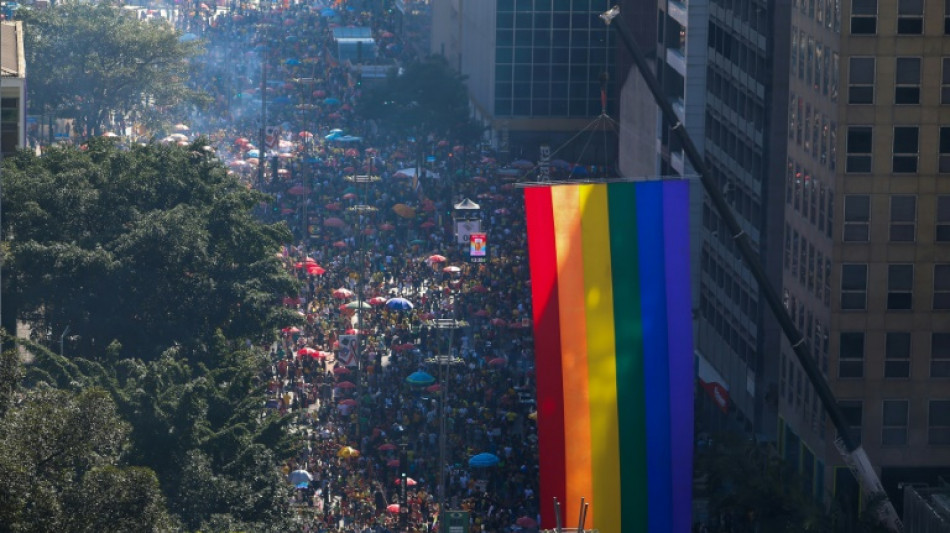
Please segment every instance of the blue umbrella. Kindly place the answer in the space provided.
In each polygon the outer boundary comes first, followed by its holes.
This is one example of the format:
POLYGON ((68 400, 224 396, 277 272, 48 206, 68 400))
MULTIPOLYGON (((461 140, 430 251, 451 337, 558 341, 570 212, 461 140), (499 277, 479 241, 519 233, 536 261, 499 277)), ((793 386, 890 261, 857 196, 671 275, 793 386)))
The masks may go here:
POLYGON ((250 150, 247 152, 247 156, 251 158, 259 158, 260 154, 259 150, 255 149, 254 150, 250 150))
POLYGON ((573 168, 571 173, 574 175, 587 176, 588 174, 587 169, 582 166, 578 165, 573 168))
POLYGON ((336 11, 330 8, 324 8, 320 13, 321 16, 327 18, 331 18, 335 16, 336 16, 336 11))
POLYGON ((395 310, 412 310, 414 306, 411 302, 404 298, 391 298, 385 302, 386 309, 395 310))
POLYGON ((475 468, 485 468, 495 466, 501 461, 495 454, 487 453, 481 453, 471 457, 469 460, 469 466, 475 468))
POLYGON ((304 482, 296 484, 296 488, 299 489, 306 489, 309 487, 309 483, 307 482, 304 482))
POLYGON ((199 38, 196 34, 192 33, 186 33, 182 35, 181 35, 178 40, 183 43, 187 42, 191 42, 199 39, 199 38))
POLYGON ((427 386, 432 384, 435 382, 435 378, 431 375, 423 371, 417 371, 410 375, 406 378, 406 382, 411 385, 418 386, 427 386))
POLYGON ((308 471, 304 470, 295 470, 289 474, 289 480, 293 485, 308 484, 312 479, 312 475, 308 471))
POLYGON ((300 60, 296 58, 290 58, 285 61, 285 64, 289 66, 297 66, 301 64, 300 60))
POLYGON ((340 104, 340 100, 336 98, 332 97, 328 97, 323 100, 323 104, 330 105, 338 105, 340 104))

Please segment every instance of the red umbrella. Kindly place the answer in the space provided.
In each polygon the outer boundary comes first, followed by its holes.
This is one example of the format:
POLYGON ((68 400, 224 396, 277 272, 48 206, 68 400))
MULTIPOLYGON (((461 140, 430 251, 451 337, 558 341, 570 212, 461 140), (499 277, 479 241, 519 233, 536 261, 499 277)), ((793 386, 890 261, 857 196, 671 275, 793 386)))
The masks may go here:
POLYGON ((522 516, 516 520, 515 524, 520 527, 529 529, 537 526, 537 521, 530 517, 526 516, 522 516))
POLYGON ((345 399, 338 403, 340 404, 337 405, 346 406, 355 406, 357 405, 357 401, 353 399, 345 399))
POLYGON ((475 312, 475 316, 481 317, 485 317, 489 316, 490 312, 484 309, 482 309, 475 312))
MULTIPOLYGON (((406 484, 406 486, 416 486, 417 484, 416 480, 412 478, 407 477, 406 484)), ((398 477, 395 481, 396 486, 397 485, 401 485, 401 481, 398 477)))
POLYGON ((333 246, 337 248, 345 248, 347 245, 344 241, 340 240, 342 241, 337 241, 333 243, 333 246))
POLYGON ((461 268, 457 266, 447 266, 442 269, 444 273, 457 273, 461 271, 461 268))
POLYGON ((351 192, 352 193, 347 193, 342 196, 343 199, 350 200, 357 198, 357 196, 356 194, 351 192))
POLYGON ((292 327, 286 327, 281 330, 283 333, 288 334, 295 334, 300 333, 301 330, 295 326, 290 326, 292 327))
POLYGON ((394 444, 390 443, 386 443, 379 446, 378 450, 383 451, 387 451, 396 450, 398 447, 394 444))
POLYGON ((310 190, 302 185, 298 184, 288 189, 286 193, 293 195, 304 195, 309 194, 310 190))
POLYGON ((340 204, 336 203, 329 203, 324 206, 326 208, 325 209, 333 211, 340 210, 341 208, 340 204))
POLYGON ((343 389, 350 389, 357 388, 355 384, 349 381, 342 381, 337 384, 337 387, 343 389))
POLYGON ((344 155, 347 157, 357 157, 360 155, 358 150, 354 148, 349 148, 344 151, 344 155))
POLYGON ((368 299, 368 303, 373 306, 380 306, 384 304, 387 300, 387 298, 379 296, 368 299))
POLYGON ((490 366, 494 366, 496 367, 500 366, 504 366, 507 362, 504 358, 498 357, 499 358, 495 358, 491 359, 488 363, 490 366))
POLYGON ((303 347, 297 351, 297 355, 302 356, 306 355, 307 356, 312 356, 316 354, 317 350, 311 347, 303 347))
POLYGON ((349 369, 347 367, 343 366, 335 366, 333 370, 334 374, 338 375, 342 375, 351 373, 349 369))
POLYGON ((325 274, 326 270, 319 266, 314 265, 310 266, 307 266, 307 271, 308 275, 320 275, 325 274))
POLYGON ((497 326, 502 326, 507 325, 507 322, 503 319, 499 318, 495 318, 491 320, 491 324, 497 326))
POLYGON ((441 390, 441 388, 439 384, 435 384, 428 386, 424 389, 428 392, 437 392, 441 390))
POLYGON ((353 328, 345 330, 345 334, 350 335, 356 335, 361 334, 361 331, 357 329, 353 328))
POLYGON ((399 503, 398 505, 394 503, 387 506, 386 511, 387 509, 387 512, 395 514, 399 513, 400 509, 399 503))
POLYGON ((341 219, 337 217, 331 217, 324 220, 324 225, 329 227, 340 228, 345 227, 345 222, 341 219))
POLYGON ((393 225, 388 223, 384 223, 379 226, 380 231, 390 231, 394 229, 396 227, 393 225))
POLYGON ((436 225, 435 222, 431 221, 427 221, 420 224, 420 228, 422 228, 426 229, 434 227, 436 225))
POLYGON ((333 291, 332 296, 337 299, 345 299, 353 297, 354 293, 350 290, 342 287, 333 291))
POLYGON ((392 459, 386 462, 388 467, 398 467, 400 463, 399 459, 392 459))
POLYGON ((441 255, 435 254, 428 257, 427 261, 430 263, 439 263, 444 262, 446 261, 446 257, 441 255))

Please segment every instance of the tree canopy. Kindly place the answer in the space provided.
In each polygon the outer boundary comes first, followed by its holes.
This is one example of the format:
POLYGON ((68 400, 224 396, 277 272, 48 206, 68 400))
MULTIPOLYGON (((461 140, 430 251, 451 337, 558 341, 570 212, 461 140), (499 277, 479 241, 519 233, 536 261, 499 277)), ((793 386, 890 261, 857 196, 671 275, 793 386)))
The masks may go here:
POLYGON ((278 328, 300 321, 299 315, 280 306, 281 297, 296 294, 296 280, 282 269, 274 254, 292 237, 285 225, 263 225, 252 211, 266 196, 246 188, 228 174, 222 164, 208 153, 202 140, 184 148, 156 144, 121 150, 109 139, 94 139, 86 149, 56 149, 38 157, 26 151, 6 160, 3 175, 3 235, 11 237, 4 267, 4 319, 9 320, 7 309, 15 309, 17 317, 31 324, 33 332, 58 338, 69 328, 70 350, 96 360, 136 357, 151 361, 173 346, 187 359, 207 358, 207 347, 218 330, 228 339, 247 339, 257 343, 273 335, 278 328))
POLYGON ((49 9, 27 11, 25 18, 24 46, 27 64, 37 66, 29 71, 28 100, 31 114, 57 113, 75 118, 88 127, 90 134, 102 134, 102 126, 111 113, 127 114, 135 110, 144 112, 153 105, 168 106, 187 100, 200 101, 200 95, 186 86, 190 58, 198 53, 200 45, 197 41, 181 42, 172 26, 141 21, 120 8, 104 3, 58 3, 49 9))
POLYGON ((421 60, 409 63, 400 74, 393 72, 382 84, 366 87, 362 94, 360 108, 365 117, 383 122, 390 130, 405 132, 418 136, 433 134, 439 137, 452 139, 460 143, 469 143, 477 140, 484 129, 471 118, 465 77, 453 70, 443 56, 433 55, 421 60))

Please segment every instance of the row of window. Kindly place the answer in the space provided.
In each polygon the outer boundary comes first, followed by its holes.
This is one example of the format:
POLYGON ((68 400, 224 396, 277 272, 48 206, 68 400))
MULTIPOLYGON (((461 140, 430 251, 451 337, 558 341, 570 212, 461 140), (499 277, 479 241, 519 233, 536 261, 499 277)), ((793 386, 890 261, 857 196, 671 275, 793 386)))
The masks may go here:
MULTIPOLYGON (((903 56, 894 58, 894 104, 901 105, 916 105, 921 103, 922 64, 923 58, 916 56, 903 56)), ((849 58, 848 93, 848 103, 856 105, 875 104, 875 89, 877 82, 877 72, 878 58, 870 57, 856 56, 849 58)), ((940 104, 946 105, 950 104, 950 57, 943 57, 941 63, 940 92, 940 104)))
MULTIPOLYGON (((896 331, 883 333, 884 363, 882 374, 884 378, 909 378, 911 374, 912 333, 904 331, 896 331)), ((865 378, 866 337, 870 334, 863 331, 844 331, 839 333, 838 366, 838 378, 842 379, 865 378)), ((932 332, 929 339, 930 343, 929 350, 930 355, 929 378, 950 378, 950 332, 932 332)), ((927 338, 918 335, 916 341, 926 343, 927 338)), ((928 347, 924 346, 918 352, 925 353, 928 347)), ((869 333, 877 336, 881 333, 869 333)), ((875 339, 878 343, 882 339, 875 339)))
POLYGON ((501 13, 543 11, 556 11, 569 12, 592 11, 600 12, 605 11, 609 8, 609 4, 608 0, 497 0, 497 12, 501 13))
POLYGON ((824 45, 809 34, 792 26, 791 35, 790 60, 791 74, 810 87, 816 92, 830 97, 832 102, 837 102, 839 71, 839 55, 828 46, 824 45))
MULTIPOLYGON (((904 399, 886 399, 881 402, 882 413, 880 442, 882 446, 902 446, 908 444, 908 432, 910 425, 910 400, 904 399)), ((928 445, 950 445, 950 400, 943 399, 927 400, 927 411, 928 445)), ((860 444, 863 430, 863 420, 864 402, 860 400, 841 400, 839 404, 850 427, 850 432, 855 441, 860 444)))
POLYGON ((801 220, 807 221, 828 237, 832 238, 834 195, 833 191, 807 169, 789 158, 787 166, 785 199, 787 204, 796 212, 802 215, 801 220))
POLYGON ((756 367, 756 350, 754 340, 744 333, 742 327, 736 317, 728 309, 723 307, 708 285, 703 281, 700 288, 700 316, 706 323, 710 324, 724 342, 747 366, 755 371, 756 367))
POLYGON ((817 106, 813 109, 811 104, 793 92, 790 97, 789 112, 789 139, 794 141, 817 162, 833 171, 836 169, 837 154, 836 156, 837 124, 826 115, 820 112, 817 106))
MULTIPOLYGON (((916 174, 918 170, 921 130, 920 126, 894 126, 892 139, 891 172, 897 174, 916 174)), ((846 173, 870 173, 873 167, 874 135, 875 128, 871 126, 848 126, 846 149, 846 173)), ((942 126, 937 132, 939 136, 937 160, 936 162, 937 172, 941 174, 950 174, 950 127, 942 126)), ((927 126, 924 133, 932 135, 933 129, 927 126)))
MULTIPOLYGON (((889 214, 888 239, 892 242, 916 242, 918 199, 915 195, 894 195, 889 197, 889 214)), ((870 238, 871 217, 872 209, 870 195, 845 195, 844 200, 844 218, 842 238, 844 242, 868 242, 870 238)), ((950 195, 940 195, 933 197, 935 202, 934 242, 950 242, 950 195)))
MULTIPOLYGON (((887 274, 885 308, 890 311, 909 311, 914 309, 914 287, 915 271, 919 265, 911 264, 887 264, 887 274)), ((862 263, 846 263, 841 265, 841 273, 840 304, 841 310, 867 310, 869 265, 862 263)), ((930 310, 950 310, 950 264, 934 264, 933 270, 930 310)))
POLYGON ((820 301, 830 306, 831 292, 831 257, 824 255, 821 249, 808 240, 795 229, 786 223, 785 233, 784 256, 784 267, 792 279, 797 279, 800 285, 805 288, 820 301))
MULTIPOLYGON (((922 35, 924 28, 924 0, 897 0, 897 15, 896 34, 901 35, 922 35)), ((850 24, 850 32, 854 35, 876 35, 878 30, 878 24, 879 4, 878 0, 853 0, 850 24)), ((950 35, 950 0, 944 0, 944 18, 943 31, 944 35, 950 35)))
POLYGON ((769 25, 768 20, 768 10, 764 2, 758 2, 754 0, 713 0, 713 4, 720 6, 725 11, 733 15, 737 23, 743 27, 747 27, 761 34, 765 34, 768 30, 769 25))
POLYGON ((840 0, 792 0, 792 9, 799 9, 800 13, 804 16, 815 21, 819 24, 836 33, 840 32, 841 9, 840 0))
POLYGON ((824 408, 820 405, 820 401, 805 373, 792 357, 787 357, 783 352, 780 366, 779 397, 785 401, 788 406, 799 412, 803 420, 811 426, 813 432, 824 438, 824 424, 826 420, 824 408))

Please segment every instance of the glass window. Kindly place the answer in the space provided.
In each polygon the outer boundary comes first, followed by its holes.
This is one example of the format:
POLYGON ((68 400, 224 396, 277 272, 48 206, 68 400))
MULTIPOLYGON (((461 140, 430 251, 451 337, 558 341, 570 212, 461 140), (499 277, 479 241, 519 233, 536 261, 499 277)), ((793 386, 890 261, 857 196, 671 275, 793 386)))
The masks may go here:
POLYGON ((842 264, 841 292, 841 310, 864 310, 866 305, 867 285, 867 264, 842 264))
POLYGON ((921 59, 918 57, 898 57, 896 60, 896 71, 895 104, 919 104, 920 96, 921 64, 921 59))
POLYGON ((839 336, 839 378, 863 378, 865 342, 865 336, 864 332, 841 332, 839 336))
POLYGON ((916 126, 895 126, 894 130, 892 172, 897 173, 917 173, 917 167, 919 144, 919 128, 916 126))
POLYGON ((934 445, 945 445, 950 444, 950 400, 931 400, 929 405, 928 422, 928 432, 929 444, 934 445))
POLYGON ((872 35, 876 33, 877 11, 878 7, 877 0, 854 0, 852 3, 851 26, 851 33, 857 35, 872 35))
POLYGON ((944 9, 945 13, 944 18, 944 35, 950 35, 950 0, 944 0, 944 9))
POLYGON ((871 126, 849 126, 847 134, 847 154, 846 171, 850 173, 867 173, 871 172, 872 160, 873 131, 871 126))
POLYGON ((869 239, 870 195, 847 195, 844 199, 844 231, 843 240, 847 242, 867 242, 869 239))
POLYGON ((861 443, 861 431, 863 420, 863 402, 860 400, 840 400, 839 405, 846 422, 849 427, 849 434, 857 445, 861 443))
MULTIPOLYGON (((946 57, 942 59, 942 68, 941 91, 941 104, 945 105, 950 104, 950 58, 946 57)), ((950 2, 950 0, 946 1, 950 2)))
POLYGON ((931 355, 931 361, 930 376, 933 378, 945 378, 950 377, 950 333, 944 332, 932 332, 931 355))
POLYGON ((887 310, 912 310, 913 281, 914 275, 914 265, 910 264, 890 264, 888 268, 887 291, 887 310))
POLYGON ((923 19, 924 5, 923 0, 898 0, 898 10, 897 33, 903 35, 917 35, 922 33, 923 27, 923 19))
POLYGON ((875 67, 875 57, 852 57, 849 61, 849 77, 848 104, 872 104, 874 97, 875 67))
POLYGON ((934 282, 933 309, 938 310, 950 310, 950 264, 936 264, 934 267, 934 282))
POLYGON ((911 335, 909 332, 887 332, 885 340, 885 357, 884 376, 887 378, 908 378, 910 371, 911 335))
POLYGON ((950 242, 950 195, 940 195, 936 197, 936 220, 935 241, 940 242, 950 242))
POLYGON ((882 433, 882 445, 887 446, 897 446, 906 445, 907 441, 908 417, 908 410, 909 404, 908 400, 883 400, 882 433))
POLYGON ((916 226, 916 196, 910 195, 896 195, 891 197, 890 202, 890 220, 889 237, 891 242, 912 242, 915 240, 916 226))

